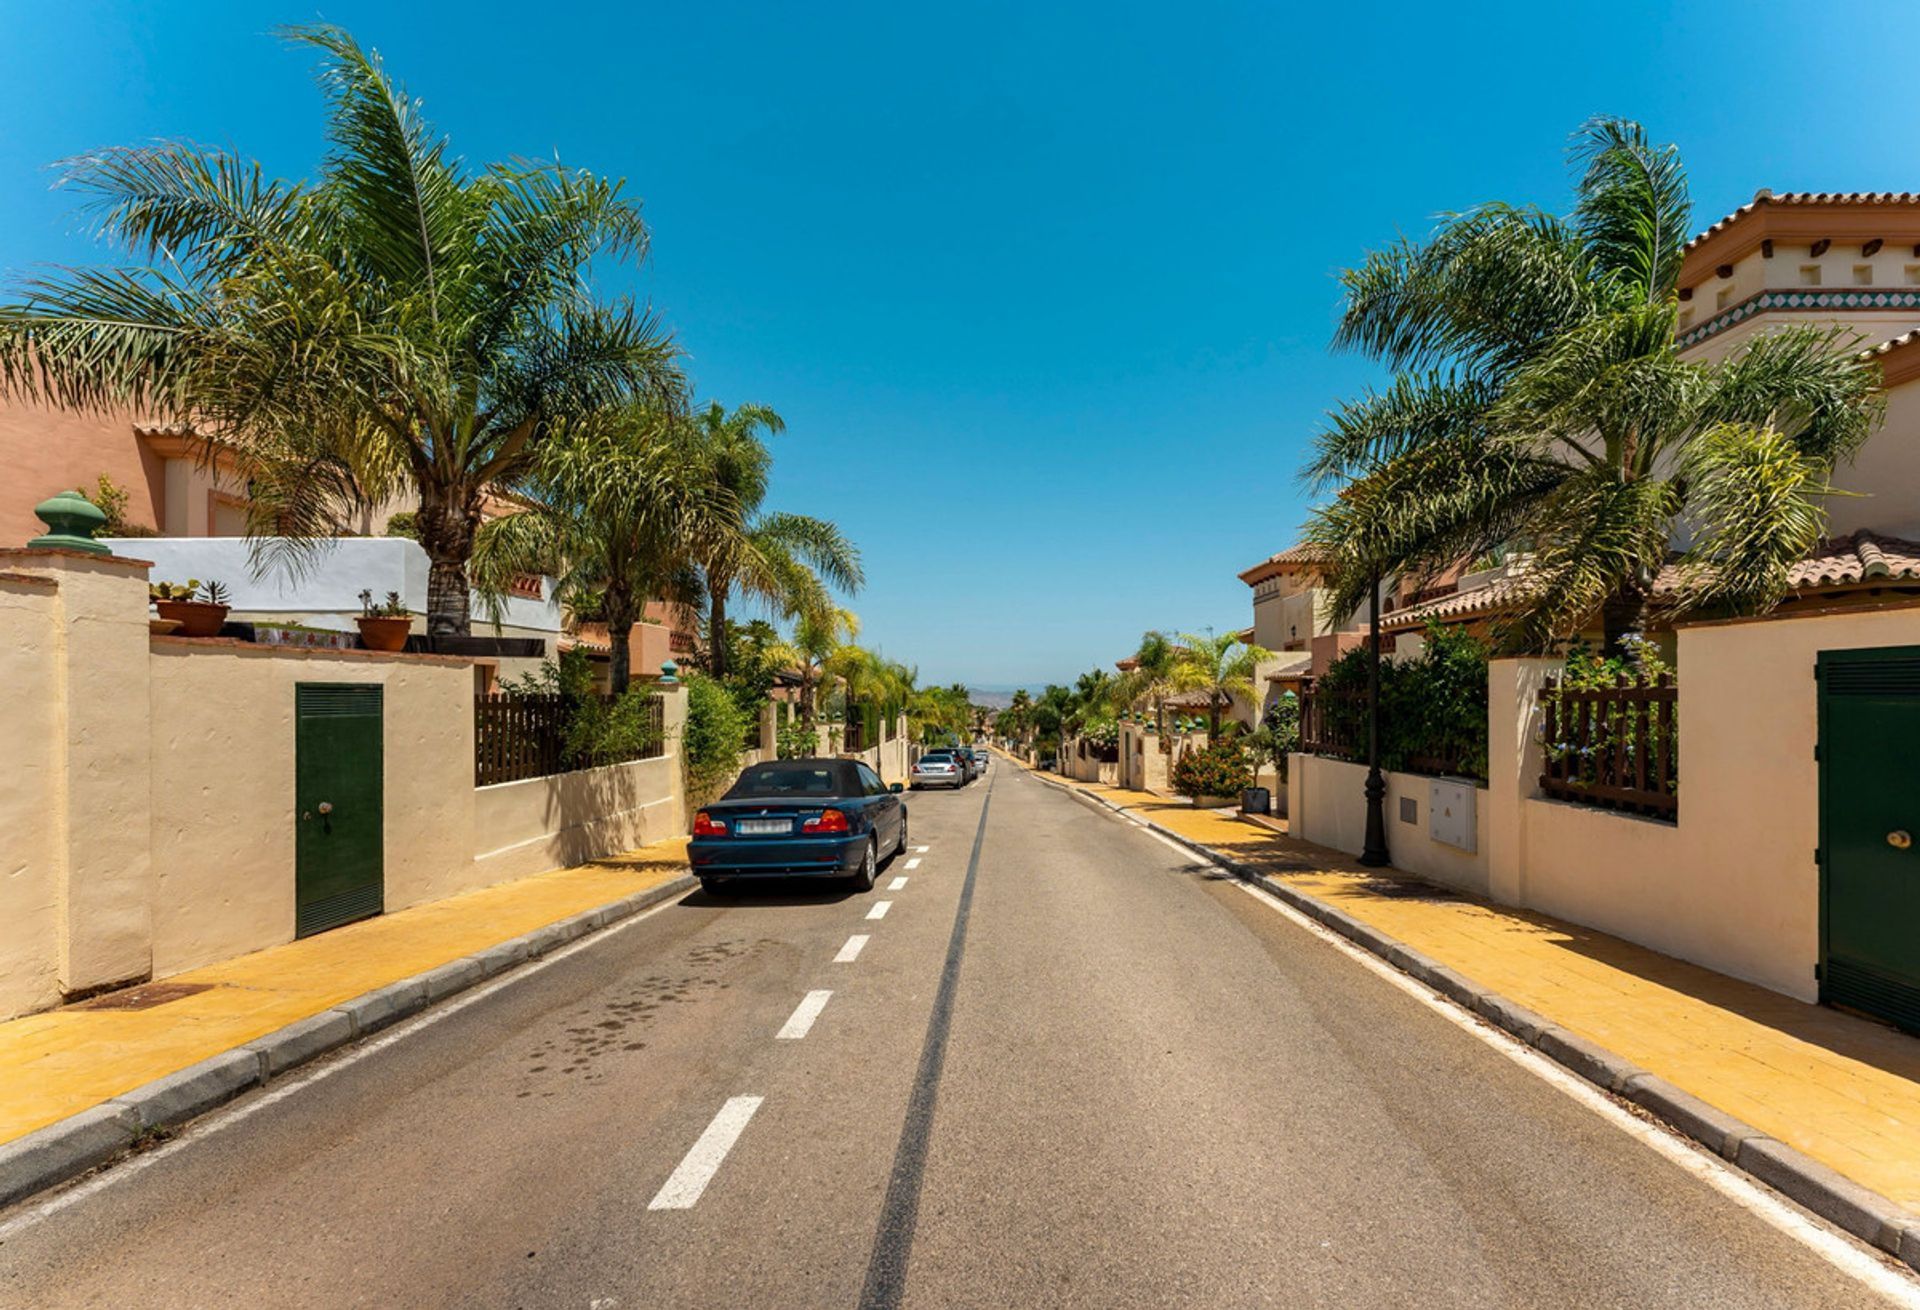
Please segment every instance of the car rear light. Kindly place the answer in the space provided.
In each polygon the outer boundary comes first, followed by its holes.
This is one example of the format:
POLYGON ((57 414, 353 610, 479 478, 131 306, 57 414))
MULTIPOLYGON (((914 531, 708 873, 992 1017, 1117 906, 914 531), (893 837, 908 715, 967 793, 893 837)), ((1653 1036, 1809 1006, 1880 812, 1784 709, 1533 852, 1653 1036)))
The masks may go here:
POLYGON ((845 833, 850 830, 847 817, 843 812, 836 809, 826 809, 818 815, 803 822, 802 831, 808 833, 845 833))
POLYGON ((708 812, 702 811, 696 814, 693 827, 693 836, 725 836, 729 830, 724 822, 714 819, 708 812))

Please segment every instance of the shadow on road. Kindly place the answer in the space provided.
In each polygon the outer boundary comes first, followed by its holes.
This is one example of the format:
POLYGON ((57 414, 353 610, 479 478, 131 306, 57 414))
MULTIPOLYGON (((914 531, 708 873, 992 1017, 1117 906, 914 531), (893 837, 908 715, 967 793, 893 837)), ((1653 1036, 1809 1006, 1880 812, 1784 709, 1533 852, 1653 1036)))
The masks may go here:
POLYGON ((809 884, 769 882, 762 884, 739 884, 717 893, 698 888, 676 902, 679 908, 775 908, 834 905, 866 893, 856 892, 850 887, 823 881, 809 884))

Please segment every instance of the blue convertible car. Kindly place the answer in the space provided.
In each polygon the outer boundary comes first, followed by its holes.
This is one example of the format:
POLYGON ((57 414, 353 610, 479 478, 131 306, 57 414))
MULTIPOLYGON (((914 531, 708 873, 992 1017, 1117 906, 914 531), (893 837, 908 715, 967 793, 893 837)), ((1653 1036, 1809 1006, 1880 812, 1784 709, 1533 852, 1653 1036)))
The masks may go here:
POLYGON ((715 891, 735 879, 810 877, 849 877, 860 891, 873 888, 879 862, 907 848, 908 814, 897 784, 888 787, 869 766, 854 760, 795 759, 751 764, 725 795, 696 813, 689 850, 690 863, 707 891, 715 891))

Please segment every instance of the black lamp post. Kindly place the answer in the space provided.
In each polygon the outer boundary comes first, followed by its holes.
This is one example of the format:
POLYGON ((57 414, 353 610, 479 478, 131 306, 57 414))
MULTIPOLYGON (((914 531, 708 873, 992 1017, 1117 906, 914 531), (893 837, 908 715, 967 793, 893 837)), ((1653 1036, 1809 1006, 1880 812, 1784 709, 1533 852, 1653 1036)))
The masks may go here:
POLYGON ((1364 867, 1382 867, 1390 863, 1385 831, 1384 802, 1386 783, 1379 764, 1379 712, 1381 644, 1379 602, 1379 576, 1377 570, 1370 576, 1369 599, 1369 649, 1367 743, 1368 772, 1365 783, 1366 813, 1364 847, 1357 859, 1364 867))

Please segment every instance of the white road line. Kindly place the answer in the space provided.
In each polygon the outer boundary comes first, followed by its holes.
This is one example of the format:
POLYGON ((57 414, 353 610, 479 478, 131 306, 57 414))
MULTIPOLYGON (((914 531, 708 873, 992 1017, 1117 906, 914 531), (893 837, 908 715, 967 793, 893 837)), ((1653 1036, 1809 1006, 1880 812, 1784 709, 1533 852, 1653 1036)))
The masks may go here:
POLYGON ((890 901, 882 900, 875 902, 866 917, 870 920, 876 920, 884 918, 891 905, 890 901))
POLYGON ((833 963, 847 963, 854 962, 870 939, 868 935, 852 935, 833 959, 833 963))
POLYGON ((225 1130, 314 1083, 334 1075, 432 1025, 442 1021, 578 953, 602 944, 680 902, 678 897, 669 897, 656 905, 511 970, 495 980, 470 989, 390 1029, 378 1037, 336 1053, 305 1072, 277 1081, 263 1094, 214 1110, 206 1117, 188 1124, 176 1137, 156 1149, 120 1162, 0 1223, 0 1242, 64 1209, 134 1177, 209 1136, 225 1130))
POLYGON ((918 854, 926 854, 930 849, 930 847, 926 845, 919 845, 914 848, 918 854))
POLYGON ((804 1038, 832 996, 832 990, 814 990, 808 992, 776 1035, 779 1040, 798 1040, 804 1038))
MULTIPOLYGON (((1252 884, 1239 883, 1242 890, 1479 1039, 1752 1214, 1801 1243, 1893 1304, 1920 1310, 1920 1283, 1883 1262, 1884 1257, 1850 1236, 1825 1226, 1730 1165, 1664 1127, 1636 1117, 1596 1088, 1547 1057, 1473 1015, 1377 957, 1252 884)), ((1142 826, 1148 834, 1191 860, 1205 857, 1142 826)))
POLYGON ((888 891, 898 891, 906 887, 909 879, 905 876, 900 876, 893 879, 889 885, 888 891))
POLYGON ((688 1209, 694 1206, 763 1100, 760 1096, 737 1096, 726 1101, 703 1133, 649 1204, 649 1210, 688 1209))
POLYGON ((904 868, 909 871, 917 869, 921 863, 920 859, 916 857, 907 861, 904 868))

